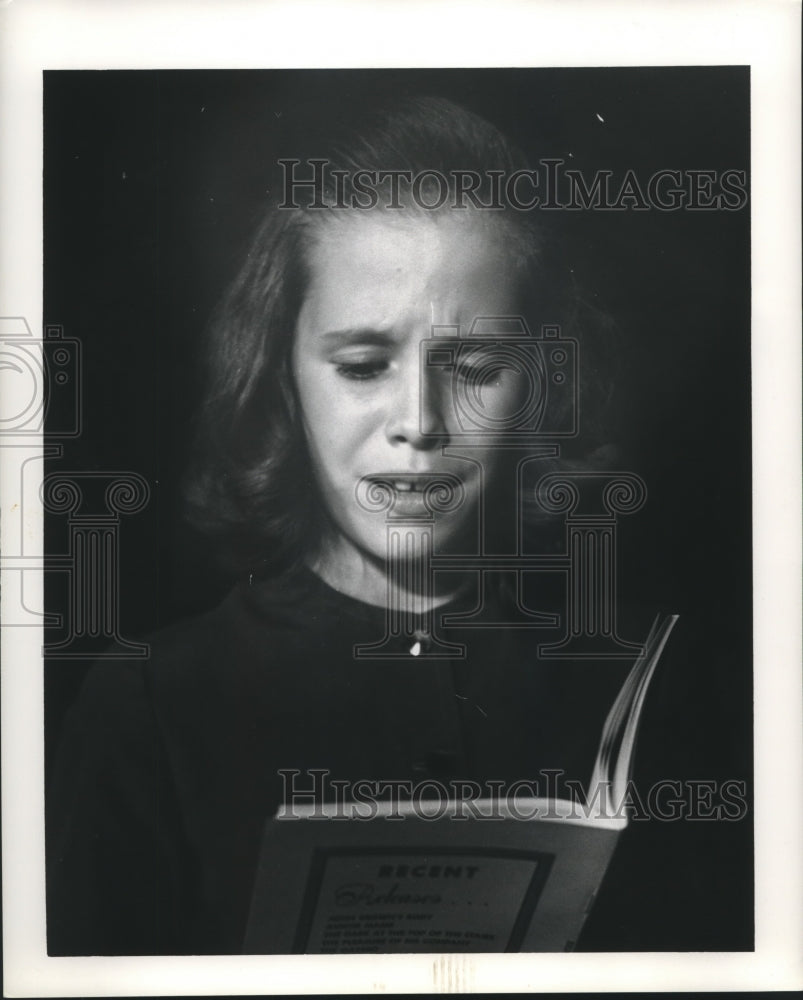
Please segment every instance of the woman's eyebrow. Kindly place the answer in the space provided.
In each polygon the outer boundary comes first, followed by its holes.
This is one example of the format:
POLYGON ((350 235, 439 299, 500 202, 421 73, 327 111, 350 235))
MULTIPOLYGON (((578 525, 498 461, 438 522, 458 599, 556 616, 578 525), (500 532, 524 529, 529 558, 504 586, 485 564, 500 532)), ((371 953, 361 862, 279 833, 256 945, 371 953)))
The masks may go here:
POLYGON ((384 346, 394 339, 393 331, 367 327, 359 327, 328 331, 322 334, 322 338, 327 345, 334 346, 346 346, 354 344, 368 344, 384 346))

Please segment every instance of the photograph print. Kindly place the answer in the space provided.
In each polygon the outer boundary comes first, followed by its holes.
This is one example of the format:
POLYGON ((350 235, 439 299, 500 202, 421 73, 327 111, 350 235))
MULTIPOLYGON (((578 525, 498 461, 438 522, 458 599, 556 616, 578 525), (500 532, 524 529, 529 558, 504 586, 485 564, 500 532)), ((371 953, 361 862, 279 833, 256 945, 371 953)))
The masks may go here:
POLYGON ((748 952, 753 950, 750 250, 750 70, 742 65, 626 68, 317 70, 48 70, 44 72, 44 348, 49 388, 45 433, 45 676, 47 947, 50 956, 548 952, 748 952))

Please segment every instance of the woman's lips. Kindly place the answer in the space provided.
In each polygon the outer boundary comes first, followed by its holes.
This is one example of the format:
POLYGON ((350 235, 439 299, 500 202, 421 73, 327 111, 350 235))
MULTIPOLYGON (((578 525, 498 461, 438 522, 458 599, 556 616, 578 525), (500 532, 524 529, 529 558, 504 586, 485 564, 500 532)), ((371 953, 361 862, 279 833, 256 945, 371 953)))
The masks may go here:
POLYGON ((446 481, 453 482, 456 477, 454 472, 442 472, 404 473, 385 473, 368 475, 363 478, 369 482, 381 485, 388 485, 401 492, 407 492, 411 491, 422 492, 427 486, 446 481))
POLYGON ((452 472, 438 471, 426 472, 390 472, 363 476, 360 482, 369 488, 373 494, 372 501, 379 503, 382 493, 392 498, 392 509, 395 514, 416 514, 423 511, 443 514, 460 506, 465 495, 465 480, 452 472))
POLYGON ((419 493, 423 491, 423 483, 414 479, 406 478, 390 478, 384 481, 389 483, 396 492, 408 493, 411 492, 419 493))

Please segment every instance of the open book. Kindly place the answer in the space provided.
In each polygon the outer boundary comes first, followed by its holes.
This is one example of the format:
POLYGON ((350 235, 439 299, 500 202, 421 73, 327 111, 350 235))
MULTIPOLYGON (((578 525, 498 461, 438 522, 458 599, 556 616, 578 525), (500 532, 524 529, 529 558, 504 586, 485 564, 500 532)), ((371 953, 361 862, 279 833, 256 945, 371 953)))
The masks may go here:
POLYGON ((571 951, 594 900, 622 830, 628 825, 626 802, 638 727, 647 689, 677 616, 655 623, 606 720, 585 801, 528 798, 526 805, 498 799, 430 803, 377 803, 373 818, 365 820, 356 803, 283 807, 266 826, 245 941, 245 953, 370 953, 571 951))

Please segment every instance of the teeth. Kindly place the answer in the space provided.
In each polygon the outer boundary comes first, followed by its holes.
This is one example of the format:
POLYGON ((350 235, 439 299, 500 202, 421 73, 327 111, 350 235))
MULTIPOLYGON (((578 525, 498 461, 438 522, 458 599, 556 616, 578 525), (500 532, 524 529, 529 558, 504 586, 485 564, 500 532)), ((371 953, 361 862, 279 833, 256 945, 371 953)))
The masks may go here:
POLYGON ((412 492, 419 493, 423 492, 423 488, 422 484, 418 482, 412 473, 409 478, 397 479, 393 479, 384 475, 379 475, 369 478, 391 488, 398 493, 408 493, 412 492))

